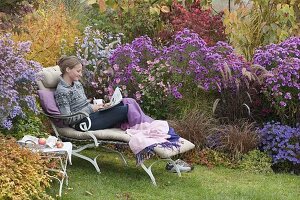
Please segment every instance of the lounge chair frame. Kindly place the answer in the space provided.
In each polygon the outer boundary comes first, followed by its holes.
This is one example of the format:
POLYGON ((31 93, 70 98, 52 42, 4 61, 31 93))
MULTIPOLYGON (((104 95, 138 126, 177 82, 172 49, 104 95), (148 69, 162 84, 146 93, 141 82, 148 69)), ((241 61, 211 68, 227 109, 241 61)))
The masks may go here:
MULTIPOLYGON (((111 153, 115 153, 119 155, 125 166, 128 166, 126 159, 122 152, 109 148, 108 149, 105 145, 109 144, 120 145, 124 145, 128 146, 128 142, 112 140, 101 140, 97 139, 87 128, 85 131, 90 137, 90 139, 86 139, 84 140, 73 138, 67 137, 60 135, 55 125, 52 120, 50 120, 51 125, 54 132, 57 138, 59 138, 63 141, 68 141, 74 143, 74 144, 83 143, 83 145, 74 145, 72 152, 72 155, 85 160, 91 163, 95 168, 98 173, 102 173, 101 172, 100 168, 97 162, 97 158, 102 154, 100 153, 96 155, 96 156, 92 158, 81 154, 82 151, 89 148, 95 148, 100 147, 106 150, 111 153)), ((151 163, 148 167, 143 163, 139 164, 146 173, 147 173, 151 180, 153 184, 153 185, 157 186, 156 180, 153 174, 152 170, 152 166, 156 163, 160 161, 164 161, 172 163, 175 167, 177 173, 179 177, 181 177, 181 173, 177 166, 172 158, 168 157, 170 158, 161 158, 151 163)), ((64 120, 68 119, 77 115, 83 115, 88 118, 89 116, 88 114, 84 112, 80 112, 70 115, 49 115, 43 112, 41 113, 43 114, 51 119, 58 119, 64 120)))

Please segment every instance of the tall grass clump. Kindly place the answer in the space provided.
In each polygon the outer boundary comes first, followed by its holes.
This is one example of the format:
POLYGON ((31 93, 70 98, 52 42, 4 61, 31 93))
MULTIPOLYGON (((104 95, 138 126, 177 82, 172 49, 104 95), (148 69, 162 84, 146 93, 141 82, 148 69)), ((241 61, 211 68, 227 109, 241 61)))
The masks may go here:
POLYGON ((259 145, 260 139, 259 135, 256 130, 255 124, 242 120, 241 120, 233 124, 227 124, 218 126, 214 129, 215 133, 209 136, 207 140, 207 146, 211 148, 225 153, 229 155, 229 157, 236 160, 241 158, 242 155, 247 153, 252 150, 256 149, 259 145))
POLYGON ((297 1, 289 0, 286 1, 276 0, 263 1, 259 0, 252 0, 251 4, 245 5, 241 0, 237 10, 230 12, 225 10, 225 15, 224 24, 226 28, 225 31, 228 35, 230 42, 239 53, 245 56, 247 61, 251 61, 255 52, 255 49, 265 45, 281 42, 292 36, 298 35, 299 31, 298 21, 299 15, 296 11, 299 10, 297 1))
POLYGON ((175 129, 181 136, 182 137, 194 142, 193 143, 196 145, 196 151, 200 151, 201 149, 205 148, 207 142, 207 138, 212 134, 214 133, 213 129, 218 125, 217 120, 216 120, 208 115, 198 110, 190 110, 185 116, 178 120, 173 120, 171 124, 173 125, 175 129))

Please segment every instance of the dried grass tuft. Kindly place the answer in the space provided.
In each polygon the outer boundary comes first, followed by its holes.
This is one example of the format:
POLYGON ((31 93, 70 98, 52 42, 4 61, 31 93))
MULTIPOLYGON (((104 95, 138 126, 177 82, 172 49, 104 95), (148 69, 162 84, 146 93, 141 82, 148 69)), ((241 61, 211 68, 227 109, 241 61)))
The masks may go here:
POLYGON ((223 152, 227 153, 233 157, 234 158, 236 158, 250 151, 255 149, 258 145, 260 140, 258 133, 255 130, 255 124, 247 121, 239 121, 234 124, 232 124, 222 125, 217 128, 214 129, 216 137, 218 141, 215 143, 215 147, 214 148, 223 152))
POLYGON ((170 122, 170 125, 174 127, 177 133, 182 137, 187 139, 191 141, 195 144, 196 148, 196 150, 200 150, 205 147, 203 146, 205 145, 207 136, 213 133, 212 129, 216 126, 217 122, 215 119, 205 114, 206 113, 199 112, 199 110, 193 110, 188 113, 181 119, 179 120, 175 120, 170 122))

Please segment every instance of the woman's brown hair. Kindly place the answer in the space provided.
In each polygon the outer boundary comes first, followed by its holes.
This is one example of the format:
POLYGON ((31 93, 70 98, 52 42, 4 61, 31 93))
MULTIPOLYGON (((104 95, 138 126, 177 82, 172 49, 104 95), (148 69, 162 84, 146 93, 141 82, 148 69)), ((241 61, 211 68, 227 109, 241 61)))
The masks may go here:
POLYGON ((79 59, 75 56, 63 56, 57 61, 57 65, 59 66, 62 73, 63 74, 65 73, 67 68, 69 67, 71 69, 78 64, 80 64, 81 63, 79 59))

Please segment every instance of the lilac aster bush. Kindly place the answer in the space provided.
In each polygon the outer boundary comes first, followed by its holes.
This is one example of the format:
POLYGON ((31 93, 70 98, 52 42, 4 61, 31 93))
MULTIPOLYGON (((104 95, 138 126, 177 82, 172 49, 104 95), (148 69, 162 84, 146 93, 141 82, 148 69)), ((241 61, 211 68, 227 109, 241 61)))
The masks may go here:
POLYGON ((192 87, 198 86, 206 90, 218 90, 220 93, 222 89, 236 85, 235 79, 243 76, 242 72, 243 68, 249 69, 250 65, 244 61, 244 59, 234 53, 233 48, 226 43, 220 42, 212 47, 208 47, 206 43, 200 38, 198 34, 194 33, 187 29, 184 30, 177 33, 174 37, 174 41, 172 45, 163 47, 161 51, 152 45, 151 40, 147 37, 136 38, 131 44, 127 44, 120 46, 115 50, 110 58, 110 64, 113 65, 116 70, 118 75, 117 80, 121 79, 126 84, 136 78, 132 76, 132 70, 137 68, 143 70, 147 70, 149 67, 147 61, 151 61, 158 60, 168 66, 169 70, 172 75, 172 83, 174 84, 173 93, 174 96, 181 97, 180 93, 175 92, 184 85, 192 84, 192 87), (225 82, 221 79, 226 79, 226 82, 225 82))
POLYGON ((137 101, 141 102, 144 110, 148 114, 157 118, 162 119, 166 118, 166 114, 168 113, 168 104, 172 97, 173 96, 169 95, 172 89, 174 90, 174 87, 171 87, 169 82, 170 78, 170 73, 168 65, 161 63, 157 58, 153 61, 147 61, 147 69, 140 69, 137 67, 132 70, 132 74, 135 78, 135 81, 131 83, 131 87, 134 87, 136 92, 132 95, 137 101))
POLYGON ((112 55, 109 59, 110 66, 111 64, 115 72, 114 84, 122 84, 126 85, 129 93, 134 93, 135 88, 131 83, 136 83, 136 77, 132 75, 135 72, 149 72, 148 68, 149 68, 147 61, 154 61, 154 59, 158 58, 161 52, 155 47, 154 47, 150 38, 146 36, 141 36, 141 37, 134 39, 130 44, 128 43, 118 46, 114 51, 112 55))
POLYGON ((282 122, 287 123, 291 125, 295 125, 300 119, 300 60, 300 38, 292 37, 283 42, 279 44, 272 44, 257 50, 254 57, 254 63, 258 64, 264 67, 270 71, 271 75, 265 79, 265 83, 262 90, 269 100, 279 116, 280 116, 282 122))
MULTIPOLYGON (((249 83, 255 79, 254 76, 249 78, 251 67, 243 58, 234 53, 233 48, 224 42, 218 42, 215 46, 209 47, 197 34, 185 29, 177 33, 174 37, 173 43, 169 46, 165 46, 160 49, 153 46, 151 40, 147 36, 136 38, 132 43, 119 46, 112 54, 109 60, 114 69, 115 75, 113 84, 118 85, 123 85, 129 95, 134 96, 137 92, 143 101, 146 93, 146 89, 155 91, 160 90, 161 94, 177 99, 185 98, 183 96, 189 97, 190 93, 200 88, 206 91, 212 91, 219 94, 225 93, 236 94, 237 91, 246 91, 241 86, 249 86, 249 83), (151 87, 151 89, 147 87, 138 87, 139 84, 143 86, 142 80, 149 79, 156 84, 165 85, 165 87, 151 87), (156 70, 166 74, 156 79, 156 70), (150 63, 156 63, 154 68, 150 63)), ((231 105, 237 105, 236 101, 239 97, 234 96, 227 100, 234 103, 231 105)), ((238 112, 241 108, 234 109, 238 112)), ((242 100, 240 104, 244 103, 242 100)))
POLYGON ((35 94, 36 73, 41 70, 41 65, 38 63, 30 60, 26 60, 25 56, 30 50, 31 42, 25 42, 15 43, 11 40, 10 35, 7 34, 0 38, 0 77, 1 75, 0 84, 0 127, 4 129, 11 129, 13 125, 13 119, 19 116, 24 118, 26 115, 25 113, 28 109, 34 112, 38 112, 37 111, 36 103, 34 94, 35 94))
MULTIPOLYGON (((161 78, 156 79, 155 77, 156 75, 154 71, 158 70, 159 71, 161 70, 159 66, 161 63, 159 59, 160 52, 152 43, 151 39, 145 35, 141 37, 137 38, 130 43, 127 43, 123 45, 119 45, 114 51, 112 55, 109 59, 109 62, 113 67, 115 74, 114 80, 112 85, 118 85, 122 87, 125 95, 126 96, 136 97, 136 100, 140 101, 143 98, 141 98, 144 94, 143 90, 150 88, 144 86, 150 82, 156 82, 161 78)), ((161 72, 156 72, 158 77, 161 72)), ((162 67, 162 71, 166 68, 162 67)))
POLYGON ((219 100, 218 106, 216 108, 216 113, 218 117, 226 118, 230 120, 234 120, 249 115, 250 100, 249 95, 253 83, 258 83, 258 77, 253 75, 253 70, 250 63, 246 62, 244 58, 236 54, 231 46, 224 42, 217 42, 217 44, 209 48, 206 43, 196 34, 186 29, 175 35, 174 44, 164 48, 162 58, 170 65, 173 81, 182 84, 182 88, 179 92, 192 91, 197 87, 215 93, 219 100))
POLYGON ((300 128, 299 124, 295 127, 291 127, 287 125, 283 125, 278 122, 269 122, 264 125, 259 131, 262 141, 261 145, 263 150, 269 152, 273 159, 273 163, 289 162, 295 165, 300 165, 300 128))
POLYGON ((299 58, 300 60, 300 37, 291 37, 281 43, 277 44, 271 44, 260 48, 256 50, 254 55, 253 58, 253 62, 260 65, 265 67, 267 70, 271 70, 272 68, 276 68, 278 65, 283 64, 285 59, 290 58, 299 58))
POLYGON ((242 68, 249 68, 243 58, 235 54, 232 47, 224 42, 219 42, 214 46, 208 47, 204 40, 200 38, 198 34, 194 33, 187 29, 182 31, 177 33, 174 38, 174 43, 170 46, 164 48, 162 57, 171 67, 172 71, 176 76, 177 81, 183 81, 188 78, 192 78, 193 87, 196 85, 207 91, 210 90, 218 90, 220 93, 224 88, 231 87, 235 87, 235 79, 242 77, 242 68))
POLYGON ((150 38, 146 36, 137 38, 129 44, 125 44, 116 48, 109 60, 114 70, 114 79, 111 87, 120 86, 123 90, 124 97, 129 96, 135 98, 138 102, 142 103, 142 106, 145 112, 152 116, 159 118, 165 118, 167 111, 166 102, 169 97, 168 95, 171 87, 168 81, 170 76, 169 68, 164 61, 159 59, 161 52, 155 47, 154 47, 150 38))
MULTIPOLYGON (((167 84, 163 82, 161 77, 165 75, 165 67, 156 61, 152 61, 158 56, 159 52, 153 45, 150 38, 146 36, 136 38, 132 43, 128 44, 120 45, 122 38, 122 34, 113 35, 101 32, 91 29, 91 27, 86 27, 83 40, 77 39, 75 46, 77 56, 81 59, 84 66, 85 66, 83 80, 88 96, 96 96, 100 98, 109 99, 113 92, 115 87, 118 86, 123 90, 123 94, 126 98, 128 96, 136 98, 136 100, 141 101, 143 95, 144 96, 144 100, 153 103, 159 100, 163 100, 159 96, 165 97, 160 91, 166 91, 167 84), (156 90, 155 96, 152 94, 158 86, 162 90, 156 90)), ((157 111, 154 109, 149 107, 146 111, 151 110, 150 114, 157 111)))
POLYGON ((76 38, 75 46, 76 54, 83 64, 84 68, 83 83, 85 87, 88 96, 95 96, 95 91, 97 96, 103 98, 108 98, 107 95, 113 91, 109 86, 113 76, 113 71, 112 67, 108 65, 108 59, 111 55, 113 49, 119 44, 121 44, 123 34, 114 34, 101 32, 98 30, 94 30, 90 27, 86 27, 84 32, 84 36, 82 40, 76 38))

